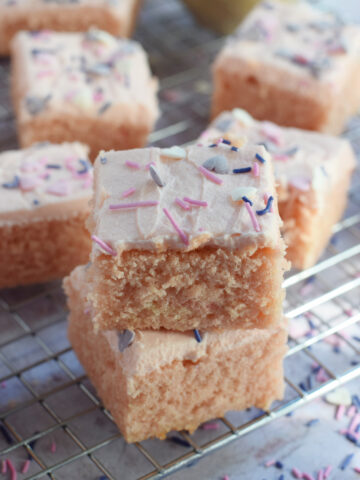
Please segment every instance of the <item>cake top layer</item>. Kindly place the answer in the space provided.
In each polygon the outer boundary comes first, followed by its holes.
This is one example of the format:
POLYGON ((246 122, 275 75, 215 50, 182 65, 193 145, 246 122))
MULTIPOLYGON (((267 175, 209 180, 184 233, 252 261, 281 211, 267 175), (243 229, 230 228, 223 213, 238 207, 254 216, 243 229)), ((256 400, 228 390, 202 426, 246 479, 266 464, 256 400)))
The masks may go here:
POLYGON ((87 210, 92 190, 92 167, 87 158, 88 148, 79 143, 65 143, 58 145, 44 143, 34 145, 28 149, 9 151, 0 154, 0 223, 19 223, 42 219, 50 219, 63 217, 87 210))
MULTIPOLYGON (((166 330, 143 330, 134 332, 129 330, 121 331, 108 331, 100 330, 97 334, 106 337, 109 347, 113 349, 118 356, 121 367, 128 377, 136 375, 145 375, 154 370, 160 369, 178 360, 196 362, 204 358, 226 352, 241 345, 245 349, 249 346, 253 346, 260 342, 272 342, 273 348, 278 350, 280 342, 284 349, 287 337, 286 322, 280 320, 276 328, 262 329, 216 329, 200 332, 196 338, 193 332, 177 332, 166 330), (276 341, 273 337, 277 332, 282 334, 276 341)), ((72 297, 76 295, 80 300, 80 304, 87 305, 86 297, 88 293, 89 283, 86 277, 86 266, 79 266, 66 278, 64 286, 68 295, 72 297)), ((258 355, 260 362, 263 354, 263 349, 254 347, 253 355, 258 355)), ((89 315, 89 324, 91 321, 91 308, 86 307, 84 314, 89 315)), ((90 323, 89 328, 93 328, 90 323)))
POLYGON ((202 144, 213 141, 221 137, 226 138, 241 138, 246 137, 250 142, 264 146, 272 156, 276 180, 285 189, 292 187, 302 191, 320 191, 337 182, 339 169, 347 170, 355 168, 355 158, 348 140, 320 133, 301 130, 296 128, 282 127, 268 121, 256 121, 245 110, 235 109, 231 112, 224 112, 218 116, 201 136, 199 140, 202 144))
POLYGON ((224 49, 223 54, 245 58, 249 60, 255 60, 263 64, 270 64, 305 76, 337 82, 344 73, 342 70, 349 60, 355 57, 360 58, 360 27, 353 25, 346 25, 336 16, 331 13, 323 11, 304 2, 289 3, 272 0, 264 1, 251 11, 224 49))
POLYGON ((42 115, 50 115, 54 110, 58 114, 79 114, 104 118, 108 121, 120 115, 127 117, 129 122, 137 123, 139 115, 147 115, 156 118, 158 112, 156 98, 157 82, 151 76, 146 54, 139 43, 130 40, 117 38, 103 31, 94 29, 84 33, 62 33, 46 31, 34 32, 20 32, 15 37, 13 45, 13 53, 17 61, 23 65, 22 78, 17 80, 23 94, 20 105, 23 120, 42 115))
POLYGON ((109 248, 104 248, 111 254, 131 249, 162 251, 166 249, 191 250, 206 245, 233 248, 251 244, 274 246, 278 245, 280 220, 274 195, 274 180, 270 156, 262 146, 248 144, 244 147, 239 144, 227 142, 201 147, 194 146, 183 149, 175 146, 169 149, 150 148, 125 151, 101 152, 95 163, 95 190, 92 217, 89 225, 99 244, 92 252, 97 255, 104 241, 109 248))

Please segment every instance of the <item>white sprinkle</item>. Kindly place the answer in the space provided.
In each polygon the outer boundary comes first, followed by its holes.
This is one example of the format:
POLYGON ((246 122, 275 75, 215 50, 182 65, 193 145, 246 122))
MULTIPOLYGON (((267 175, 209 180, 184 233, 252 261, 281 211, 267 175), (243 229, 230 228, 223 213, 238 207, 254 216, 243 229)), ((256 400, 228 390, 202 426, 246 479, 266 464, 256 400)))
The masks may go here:
POLYGON ((254 187, 237 187, 231 192, 231 196, 233 200, 233 201, 237 201, 241 200, 244 196, 251 200, 256 195, 257 189, 254 187))
POLYGON ((176 146, 172 146, 174 147, 162 149, 161 154, 163 156, 176 159, 182 159, 186 157, 186 152, 183 148, 176 146))
POLYGON ((232 110, 232 113, 236 120, 240 121, 240 122, 246 126, 250 126, 254 124, 254 120, 252 116, 247 112, 245 110, 238 108, 236 108, 232 110))
POLYGON ((338 388, 338 389, 331 392, 327 394, 325 398, 328 403, 335 405, 343 405, 347 406, 351 405, 352 401, 351 395, 349 391, 345 388, 338 388))

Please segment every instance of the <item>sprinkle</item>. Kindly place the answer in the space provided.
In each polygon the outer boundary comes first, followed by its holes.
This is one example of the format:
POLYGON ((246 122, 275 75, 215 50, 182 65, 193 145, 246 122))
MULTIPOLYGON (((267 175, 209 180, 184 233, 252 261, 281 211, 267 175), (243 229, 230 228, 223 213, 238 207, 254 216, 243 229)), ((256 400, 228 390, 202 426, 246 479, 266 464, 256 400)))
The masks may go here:
POLYGON ((219 424, 216 422, 210 422, 202 425, 201 428, 204 430, 215 430, 219 429, 219 424))
POLYGON ((185 245, 189 245, 189 241, 187 236, 184 232, 179 226, 169 211, 165 208, 163 208, 163 211, 170 221, 174 228, 185 245))
POLYGON ((278 479, 279 480, 285 480, 285 478, 284 474, 281 474, 278 479))
POLYGON ((197 200, 192 199, 188 197, 184 197, 183 200, 188 203, 192 205, 199 206, 207 207, 208 205, 209 204, 205 201, 197 200))
POLYGON ((252 170, 252 167, 245 167, 243 168, 233 169, 233 173, 236 174, 248 173, 249 172, 252 170))
POLYGON ((255 158, 261 163, 265 163, 265 160, 260 154, 256 153, 255 158))
POLYGON ((205 161, 202 165, 209 171, 213 171, 220 174, 227 174, 229 171, 228 163, 227 158, 223 155, 218 155, 211 157, 205 161))
POLYGON ((347 406, 351 405, 352 401, 349 391, 345 388, 338 388, 338 389, 326 395, 325 400, 329 403, 335 405, 343 405, 347 406))
POLYGON ((113 248, 103 241, 98 237, 96 235, 92 235, 92 240, 98 244, 105 252, 111 254, 109 255, 116 256, 117 254, 117 253, 113 248))
POLYGON ((352 420, 349 427, 349 431, 352 432, 356 431, 356 429, 360 423, 360 415, 358 412, 352 419, 352 420))
POLYGON ((249 199, 253 198, 256 194, 257 190, 255 187, 236 187, 231 193, 232 200, 236 202, 242 199, 246 198, 245 202, 246 201, 252 205, 252 203, 249 199))
POLYGON ((260 226, 250 205, 248 204, 250 203, 245 202, 244 204, 248 212, 252 222, 253 227, 256 232, 260 232, 261 230, 260 226))
POLYGON ((357 473, 360 473, 360 467, 354 467, 354 471, 357 473))
POLYGON ((126 162, 125 160, 125 165, 126 165, 131 168, 138 169, 142 168, 141 167, 137 162, 135 162, 127 160, 126 162))
POLYGON ((60 169, 62 168, 61 165, 57 164, 47 164, 44 166, 48 169, 60 169))
POLYGON ((114 204, 109 206, 109 209, 112 210, 125 209, 134 208, 147 207, 151 207, 159 205, 159 201, 138 201, 140 202, 135 202, 123 204, 114 204))
POLYGON ((56 442, 53 440, 51 444, 51 445, 50 449, 51 453, 55 453, 57 449, 56 442))
POLYGON ((30 465, 30 461, 28 458, 24 463, 22 467, 21 472, 22 474, 26 474, 28 472, 30 465))
POLYGON ((103 475, 99 477, 98 480, 108 480, 108 477, 104 475, 103 475))
POLYGON ((221 142, 227 145, 231 145, 231 141, 226 139, 222 139, 221 142))
POLYGON ((235 146, 232 146, 231 149, 231 151, 238 152, 239 150, 239 148, 235 146))
POLYGON ((360 408, 360 400, 358 396, 358 395, 353 394, 355 395, 352 395, 352 402, 359 410, 360 408))
POLYGON ((191 207, 182 200, 180 198, 176 198, 175 201, 179 206, 185 210, 190 210, 191 207))
POLYGON ((161 179, 158 173, 152 164, 149 167, 149 171, 152 178, 156 185, 160 187, 164 187, 166 185, 161 179))
POLYGON ((270 459, 272 460, 268 460, 265 464, 265 467, 270 467, 274 465, 275 465, 276 461, 275 459, 270 459))
POLYGON ((272 202, 273 202, 273 198, 271 195, 268 199, 266 206, 263 210, 258 210, 256 211, 257 215, 263 215, 267 213, 271 210, 272 202))
POLYGON ((295 467, 292 469, 292 473, 295 478, 300 479, 302 478, 302 472, 296 468, 295 467))
POLYGON ((289 184, 295 188, 301 191, 309 191, 310 189, 310 183, 311 183, 309 179, 305 177, 301 176, 295 176, 297 177, 293 177, 289 180, 289 184))
POLYGON ((193 330, 195 338, 198 343, 201 343, 202 339, 202 338, 200 334, 198 329, 195 329, 193 330))
POLYGON ((182 159, 186 157, 186 152, 183 148, 176 146, 172 146, 174 147, 162 149, 161 151, 161 155, 169 158, 182 159))
POLYGON ((219 185, 221 185, 223 182, 224 181, 212 173, 202 166, 199 166, 198 169, 203 175, 211 181, 219 185))
POLYGON ((101 164, 106 164, 107 162, 107 158, 105 157, 100 157, 100 160, 101 164))
POLYGON ((6 474, 7 472, 7 462, 6 460, 2 460, 1 465, 1 472, 2 474, 6 474))
POLYGON ((9 459, 7 459, 7 465, 11 473, 11 480, 17 480, 17 475, 16 470, 11 460, 9 459))
POLYGON ((78 159, 79 163, 81 164, 83 168, 82 169, 77 171, 78 174, 82 175, 88 173, 91 167, 88 161, 83 159, 78 159))
POLYGON ((10 433, 6 427, 4 425, 0 424, 0 431, 2 434, 7 443, 10 445, 14 443, 14 441, 10 433))
POLYGON ((70 186, 69 184, 66 180, 62 179, 55 182, 46 189, 46 193, 49 193, 58 196, 67 196, 70 192, 70 186))
POLYGON ((254 177, 258 177, 260 172, 259 166, 258 163, 254 163, 253 166, 253 168, 252 173, 254 177))
POLYGON ((105 103, 99 108, 97 113, 99 114, 97 115, 101 115, 102 114, 110 108, 112 104, 111 102, 107 102, 105 103))
POLYGON ((324 473, 322 469, 318 472, 317 480, 323 480, 324 478, 324 473))
POLYGON ((307 422, 306 425, 307 427, 311 427, 319 422, 319 419, 315 418, 316 419, 313 419, 307 422))
POLYGON ((341 420, 344 414, 345 410, 345 406, 343 405, 339 405, 336 412, 335 419, 337 420, 341 420))
POLYGON ((324 471, 324 479, 326 480, 329 476, 331 472, 333 469, 332 465, 329 465, 329 467, 328 465, 324 471))
POLYGON ((122 193, 122 197, 125 198, 133 194, 133 192, 134 194, 136 190, 133 186, 132 188, 130 188, 122 193))
POLYGON ((353 434, 349 432, 345 434, 346 439, 355 444, 356 446, 358 443, 358 437, 353 434))
POLYGON ((179 445, 186 447, 190 447, 190 446, 189 442, 184 439, 181 438, 176 436, 170 436, 172 437, 167 437, 167 441, 168 440, 179 445))
POLYGON ((348 467, 352 460, 354 456, 354 454, 348 454, 343 460, 339 466, 339 468, 343 471, 348 467))
POLYGON ((16 174, 11 182, 7 182, 2 184, 2 187, 9 189, 18 188, 20 184, 20 180, 18 176, 16 174))
POLYGON ((357 412, 356 406, 352 405, 348 408, 347 415, 347 416, 351 418, 354 417, 354 416, 357 412))
POLYGON ((222 480, 230 480, 230 477, 227 475, 225 475, 222 480))
POLYGON ((121 332, 118 332, 118 347, 121 353, 128 347, 132 344, 135 338, 135 333, 130 330, 126 329, 121 332))
POLYGON ((307 480, 314 480, 314 477, 312 475, 305 473, 302 474, 302 479, 307 480))
POLYGON ((283 469, 283 463, 279 461, 276 461, 275 463, 275 467, 279 469, 283 469))

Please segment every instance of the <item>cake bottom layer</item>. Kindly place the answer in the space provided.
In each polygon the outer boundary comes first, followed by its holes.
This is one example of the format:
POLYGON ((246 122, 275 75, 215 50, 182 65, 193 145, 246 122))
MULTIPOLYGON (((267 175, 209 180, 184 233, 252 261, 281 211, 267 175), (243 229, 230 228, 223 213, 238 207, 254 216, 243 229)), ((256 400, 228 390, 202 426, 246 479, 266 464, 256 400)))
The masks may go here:
POLYGON ((24 224, 4 225, 0 227, 0 257, 1 261, 0 276, 0 288, 11 287, 29 284, 46 282, 69 274, 77 265, 88 261, 91 245, 91 241, 88 233, 84 226, 87 212, 68 217, 69 218, 29 222, 24 224))
POLYGON ((257 329, 209 330, 202 333, 202 341, 198 343, 191 332, 147 331, 136 331, 134 341, 120 353, 118 343, 119 339, 116 331, 93 331, 91 323, 91 313, 86 303, 87 286, 85 282, 84 267, 79 267, 64 281, 70 310, 69 325, 69 339, 79 359, 97 390, 104 404, 111 412, 115 421, 128 442, 140 441, 150 437, 164 438, 168 431, 185 429, 192 432, 203 422, 223 415, 230 410, 240 410, 254 406, 267 410, 274 400, 282 398, 284 389, 283 374, 283 358, 286 352, 287 333, 283 321, 279 321, 279 326, 267 329, 257 329))

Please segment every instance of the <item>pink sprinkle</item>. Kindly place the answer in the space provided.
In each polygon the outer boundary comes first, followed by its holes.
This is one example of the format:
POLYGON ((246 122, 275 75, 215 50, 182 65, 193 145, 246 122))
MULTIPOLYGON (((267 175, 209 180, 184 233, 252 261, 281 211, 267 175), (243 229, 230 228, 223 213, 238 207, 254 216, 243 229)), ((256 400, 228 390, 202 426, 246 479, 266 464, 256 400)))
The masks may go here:
POLYGON ((353 405, 352 405, 348 408, 347 415, 348 417, 352 418, 357 412, 357 408, 353 405))
POLYGON ((318 480, 323 480, 324 478, 324 473, 322 469, 318 472, 317 479, 318 480))
POLYGON ((265 467, 269 467, 274 465, 276 462, 274 459, 270 459, 272 460, 268 460, 265 464, 265 467))
POLYGON ((360 473, 360 467, 355 467, 354 470, 356 473, 360 473))
POLYGON ((332 465, 330 465, 327 467, 326 468, 324 472, 324 479, 326 480, 329 476, 331 472, 333 469, 332 465))
POLYGON ((176 198, 175 201, 179 206, 185 210, 189 210, 191 208, 190 205, 189 205, 184 202, 179 198, 176 198))
POLYGON ((98 237, 94 235, 91 236, 92 240, 98 244, 105 252, 111 254, 109 255, 116 256, 117 254, 117 253, 113 248, 103 241, 98 237))
POLYGON ((41 183, 41 179, 38 178, 34 176, 26 175, 27 176, 24 175, 20 177, 20 187, 22 191, 29 191, 33 190, 41 183))
POLYGON ((295 478, 300 479, 302 478, 302 472, 296 468, 294 467, 292 470, 292 474, 295 478))
POLYGON ((349 431, 350 433, 354 433, 356 429, 360 422, 360 415, 358 412, 353 418, 351 422, 349 427, 349 431))
MULTIPOLYGON (((265 193, 264 196, 264 202, 266 206, 268 201, 268 200, 270 196, 268 193, 265 193)), ((273 205, 271 205, 270 212, 273 212, 273 205)))
POLYGON ((90 175, 88 176, 86 177, 88 178, 85 178, 82 184, 82 188, 87 189, 85 188, 90 188, 92 185, 92 176, 90 175))
POLYGON ((65 196, 69 194, 70 192, 70 185, 66 180, 62 179, 56 182, 55 182, 47 188, 46 192, 57 196, 65 196))
POLYGON ((254 177, 258 177, 260 172, 259 164, 256 162, 253 163, 252 173, 254 177))
POLYGON ((339 433, 342 435, 345 435, 350 432, 349 431, 348 429, 342 429, 338 431, 340 432, 339 433))
POLYGON ((292 177, 289 182, 291 186, 292 186, 298 190, 306 192, 305 191, 310 191, 310 181, 307 177, 299 176, 295 176, 297 177, 292 177))
POLYGON ((223 480, 230 480, 230 477, 227 475, 226 474, 223 478, 223 480))
POLYGON ((195 200, 188 197, 184 197, 183 200, 192 205, 199 206, 207 207, 208 205, 209 204, 205 201, 195 200))
POLYGON ((94 92, 93 95, 93 100, 96 102, 102 102, 104 100, 104 96, 103 93, 98 91, 99 92, 94 92))
POLYGON ((163 208, 163 211, 170 221, 174 228, 177 232, 179 236, 184 243, 184 244, 189 245, 189 241, 187 236, 184 232, 179 226, 168 210, 165 208, 163 208))
POLYGON ((3 380, 0 384, 0 385, 2 389, 6 388, 6 382, 4 381, 3 380))
POLYGON ((38 77, 36 78, 42 78, 51 76, 55 73, 54 72, 53 70, 45 70, 38 72, 36 76, 38 77))
POLYGON ((204 167, 203 166, 199 166, 198 168, 201 173, 210 180, 219 185, 223 184, 223 180, 208 170, 204 167))
POLYGON ((76 172, 76 168, 74 164, 74 162, 78 159, 75 157, 67 157, 65 160, 65 164, 66 168, 72 172, 76 172))
POLYGON ((276 125, 270 122, 263 122, 261 129, 261 132, 272 142, 278 146, 281 146, 283 143, 283 137, 282 130, 276 125))
POLYGON ((131 168, 138 169, 142 168, 141 167, 137 162, 133 162, 128 160, 126 162, 125 160, 125 165, 126 165, 131 168))
POLYGON ((249 203, 248 202, 244 202, 244 204, 249 214, 253 227, 256 232, 260 232, 261 230, 261 228, 253 211, 249 203))
POLYGON ((202 424, 202 429, 205 430, 217 430, 219 428, 219 424, 216 422, 210 422, 203 425, 202 424))
POLYGON ((133 192, 134 194, 136 190, 133 186, 132 188, 130 188, 122 193, 122 197, 125 198, 133 194, 133 192))
POLYGON ((276 154, 277 153, 273 154, 273 159, 277 161, 280 161, 285 162, 289 160, 289 156, 285 154, 278 154, 280 153, 276 154))
POLYGON ((11 480, 17 480, 17 473, 15 468, 13 464, 10 459, 7 459, 7 465, 11 473, 11 480))
POLYGON ((51 449, 50 447, 51 453, 55 453, 57 449, 57 447, 55 441, 53 440, 51 444, 51 449))
POLYGON ((307 480, 314 480, 314 477, 312 475, 305 473, 302 474, 302 479, 307 480))
POLYGON ((345 412, 345 406, 343 405, 339 405, 336 412, 335 419, 337 420, 341 420, 345 412))
POLYGON ((26 474, 28 472, 30 465, 30 460, 29 459, 25 460, 25 461, 21 470, 21 473, 26 474))
POLYGON ((160 203, 157 201, 144 201, 140 202, 135 202, 123 204, 114 204, 109 206, 110 210, 127 209, 131 208, 148 207, 156 206, 160 203))
POLYGON ((1 465, 1 472, 2 474, 6 474, 7 472, 7 462, 6 460, 2 460, 1 465))

